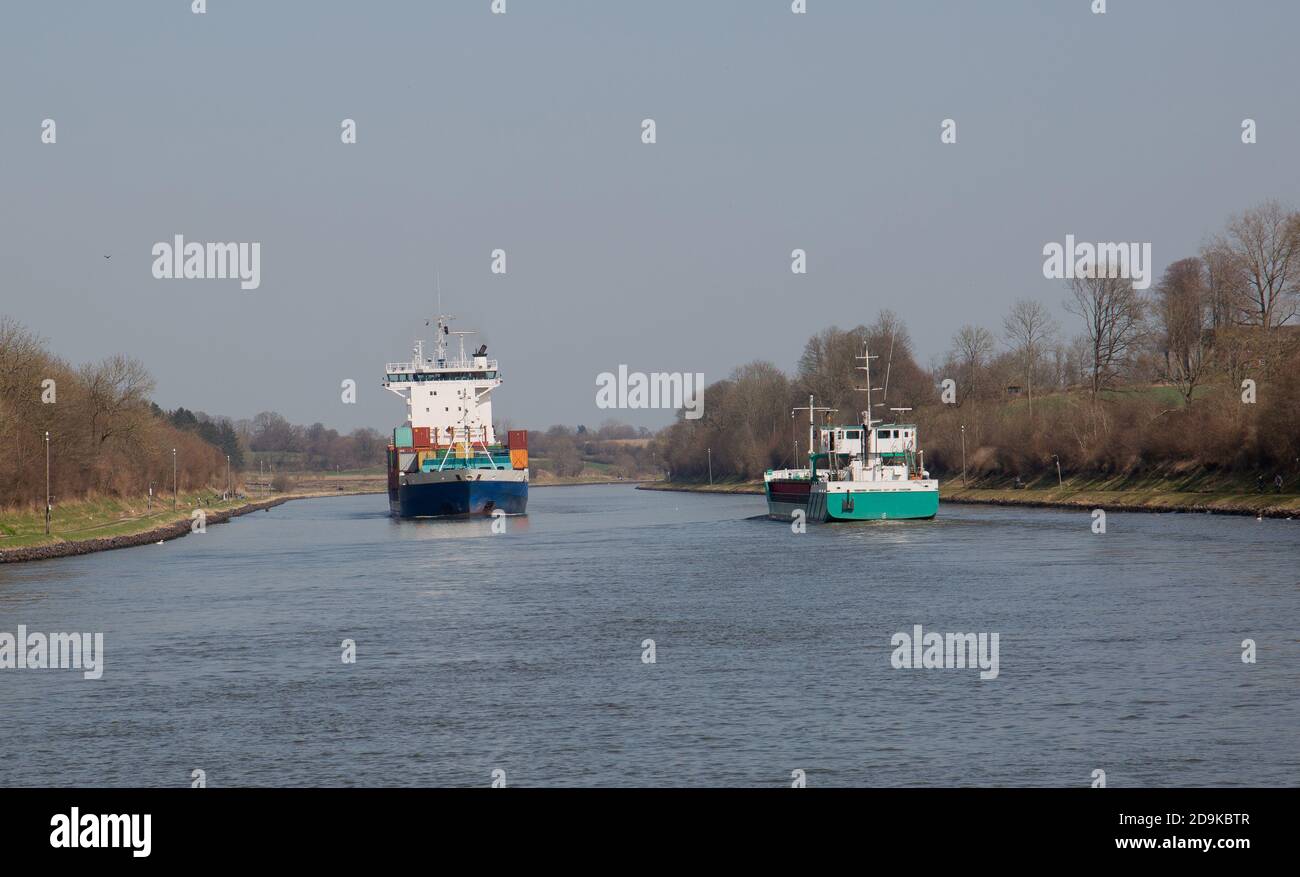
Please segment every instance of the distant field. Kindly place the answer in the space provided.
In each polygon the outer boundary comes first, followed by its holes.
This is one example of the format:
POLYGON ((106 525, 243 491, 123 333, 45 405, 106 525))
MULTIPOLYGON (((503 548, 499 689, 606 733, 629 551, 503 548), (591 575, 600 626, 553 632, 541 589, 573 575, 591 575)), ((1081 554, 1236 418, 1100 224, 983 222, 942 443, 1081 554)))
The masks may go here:
MULTIPOLYGON (((1098 394, 1100 399, 1111 400, 1142 398, 1153 400, 1169 408, 1180 408, 1186 404, 1181 392, 1174 386, 1159 384, 1153 384, 1112 390, 1103 390, 1098 394)), ((1033 399, 1034 407, 1043 406, 1049 408, 1060 405, 1072 399, 1086 399, 1089 392, 1085 389, 1079 388, 1069 392, 1054 391, 1046 393, 1035 392, 1033 399)), ((1006 405, 1013 408, 1028 405, 1028 397, 1024 393, 1004 400, 1006 405)), ((1205 386, 1198 386, 1193 393, 1193 399, 1200 399, 1208 394, 1212 388, 1205 386)))

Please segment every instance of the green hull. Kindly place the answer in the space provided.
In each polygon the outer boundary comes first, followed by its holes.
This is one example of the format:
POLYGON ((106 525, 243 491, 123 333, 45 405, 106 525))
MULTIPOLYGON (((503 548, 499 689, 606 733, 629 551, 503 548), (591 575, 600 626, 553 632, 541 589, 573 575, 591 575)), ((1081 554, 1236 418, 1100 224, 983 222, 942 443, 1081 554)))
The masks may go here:
POLYGON ((853 492, 846 495, 851 497, 851 504, 845 500, 846 494, 830 493, 826 495, 826 521, 837 521, 931 519, 937 514, 940 494, 936 491, 885 492, 853 492))

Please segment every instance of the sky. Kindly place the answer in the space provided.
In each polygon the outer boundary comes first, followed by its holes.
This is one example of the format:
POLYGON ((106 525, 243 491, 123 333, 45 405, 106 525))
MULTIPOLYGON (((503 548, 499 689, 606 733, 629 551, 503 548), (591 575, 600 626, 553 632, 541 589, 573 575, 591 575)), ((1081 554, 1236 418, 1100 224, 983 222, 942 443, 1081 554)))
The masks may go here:
POLYGON ((1099 16, 1089 0, 811 1, 801 16, 784 0, 507 0, 504 16, 491 13, 491 0, 337 2, 210 0, 200 16, 187 0, 5 2, 0 39, 0 312, 18 319, 74 364, 127 352, 156 376, 156 402, 239 418, 274 409, 295 422, 387 430, 403 419, 403 402, 380 387, 384 363, 404 359, 436 308, 435 285, 458 328, 478 330, 506 380, 493 396, 495 419, 528 428, 619 420, 653 428, 671 422, 672 412, 596 408, 596 376, 607 371, 702 373, 708 383, 757 358, 791 371, 808 337, 831 324, 851 328, 889 307, 906 321, 923 365, 936 361, 965 322, 1000 330, 1003 313, 1019 297, 1046 301, 1069 333, 1064 282, 1043 278, 1043 245, 1064 240, 1150 242, 1156 270, 1195 251, 1234 214, 1270 197, 1300 207, 1299 4, 1285 0, 1109 0, 1099 16), (237 280, 156 280, 152 247, 179 234, 198 242, 260 242, 261 286, 244 291, 237 280), (793 249, 807 251, 807 274, 791 273, 793 249), (341 142, 341 120, 356 120, 357 143, 341 142), (1257 143, 1242 144, 1242 119, 1255 119, 1257 143), (956 143, 941 143, 942 120, 956 121, 956 143), (656 143, 642 143, 642 119, 655 120, 656 143), (356 404, 342 401, 343 380, 357 381, 356 404), (491 273, 495 249, 506 251, 506 274, 491 273), (55 120, 56 142, 42 143, 43 120, 55 120))

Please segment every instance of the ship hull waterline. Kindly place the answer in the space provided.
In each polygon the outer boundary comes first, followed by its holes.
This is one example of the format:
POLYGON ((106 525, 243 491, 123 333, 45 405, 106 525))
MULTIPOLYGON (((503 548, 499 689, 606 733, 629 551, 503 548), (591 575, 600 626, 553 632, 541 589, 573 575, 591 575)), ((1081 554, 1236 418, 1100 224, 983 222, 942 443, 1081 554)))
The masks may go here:
POLYGON ((796 511, 803 511, 805 520, 818 523, 895 520, 929 520, 937 516, 939 500, 937 484, 916 483, 897 487, 865 489, 836 484, 828 490, 824 482, 813 484, 795 481, 771 481, 766 486, 768 516, 773 519, 790 521, 794 519, 796 511))
POLYGON ((391 516, 402 518, 462 518, 490 516, 498 512, 513 516, 526 514, 528 494, 527 472, 509 471, 494 471, 478 472, 467 470, 462 472, 431 473, 413 473, 402 477, 397 487, 389 491, 391 516))

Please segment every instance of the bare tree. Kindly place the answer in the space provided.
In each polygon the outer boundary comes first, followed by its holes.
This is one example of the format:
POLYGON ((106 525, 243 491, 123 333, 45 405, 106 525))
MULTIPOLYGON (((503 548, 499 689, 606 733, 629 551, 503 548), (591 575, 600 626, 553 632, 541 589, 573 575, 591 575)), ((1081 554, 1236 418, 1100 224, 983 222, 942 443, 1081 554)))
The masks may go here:
POLYGON ((1300 220, 1295 212, 1286 210, 1276 201, 1270 200, 1231 219, 1224 235, 1216 242, 1231 258, 1242 281, 1239 288, 1238 304, 1243 322, 1269 329, 1286 323, 1297 315, 1297 298, 1300 294, 1300 220))
POLYGON ((1004 321, 1004 335, 1008 344, 1025 376, 1030 418, 1033 414, 1033 378, 1043 352, 1056 334, 1057 326, 1041 303, 1023 299, 1016 302, 1004 321))
POLYGON ((968 396, 973 399, 979 398, 986 372, 993 354, 994 340, 992 333, 982 327, 967 324, 961 327, 953 338, 953 353, 962 370, 960 377, 962 381, 963 397, 968 396))
POLYGON ((1159 341, 1163 358, 1163 371, 1166 378, 1177 386, 1185 401, 1190 404, 1195 389, 1205 374, 1209 361, 1207 320, 1211 319, 1212 305, 1205 264, 1198 258, 1186 258, 1173 263, 1167 267, 1157 290, 1155 309, 1160 331, 1159 341))
POLYGON ((1106 277, 1107 272, 1098 270, 1095 277, 1075 278, 1070 281, 1072 296, 1065 303, 1066 310, 1082 319, 1090 353, 1090 390, 1094 398, 1102 390, 1112 385, 1115 379, 1128 363, 1143 334, 1143 303, 1129 279, 1106 277))
POLYGON ((1243 280, 1232 253, 1220 243, 1206 245, 1202 250, 1201 258, 1204 263, 1210 326, 1215 331, 1237 324, 1237 304, 1242 295, 1241 287, 1243 280))
POLYGON ((141 422, 140 417, 147 412, 148 399, 155 386, 153 380, 142 363, 129 357, 118 355, 110 357, 99 364, 82 366, 81 375, 85 395, 84 402, 92 436, 101 444, 119 435, 129 437, 137 430, 141 422))

